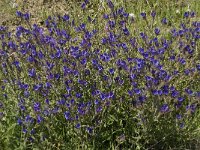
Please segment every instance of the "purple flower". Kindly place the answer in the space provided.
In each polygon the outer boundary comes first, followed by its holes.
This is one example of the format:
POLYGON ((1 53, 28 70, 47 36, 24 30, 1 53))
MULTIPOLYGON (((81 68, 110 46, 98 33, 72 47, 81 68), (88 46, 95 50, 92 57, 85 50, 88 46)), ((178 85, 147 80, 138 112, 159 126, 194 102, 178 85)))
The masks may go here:
POLYGON ((161 22, 163 24, 167 24, 167 22, 168 22, 166 18, 163 18, 161 22))
POLYGON ((24 95, 27 99, 30 95, 30 92, 26 90, 25 92, 24 90, 24 95))
POLYGON ((19 11, 16 11, 17 18, 18 17, 22 17, 23 15, 23 13, 19 11))
POLYGON ((183 36, 184 34, 184 30, 179 30, 178 33, 179 36, 183 36))
POLYGON ((76 97, 78 98, 82 98, 82 94, 80 93, 76 93, 76 97))
POLYGON ((145 40, 147 37, 145 33, 143 32, 141 32, 140 35, 143 40, 145 40))
POLYGON ((155 28, 155 30, 154 31, 156 35, 159 35, 160 31, 160 29, 159 28, 155 28))
POLYGON ((17 120, 18 125, 20 125, 21 126, 23 122, 22 121, 19 117, 17 120))
POLYGON ((169 107, 168 104, 163 104, 160 110, 163 114, 164 113, 168 111, 169 111, 169 107))
POLYGON ((26 128, 25 130, 24 126, 22 130, 23 133, 27 133, 28 132, 26 128))
POLYGON ((175 91, 175 87, 173 86, 172 85, 169 89, 171 90, 169 91, 175 91))
POLYGON ((67 102, 63 99, 59 100, 57 102, 58 105, 63 105, 67 102))
POLYGON ((99 100, 97 98, 94 102, 95 105, 99 104, 99 100))
POLYGON ((152 18, 154 19, 156 15, 156 13, 157 12, 153 11, 151 13, 152 18))
POLYGON ((54 74, 54 78, 57 80, 61 79, 60 78, 60 74, 58 73, 56 74, 54 74))
POLYGON ((195 12, 191 12, 190 15, 192 18, 195 17, 195 12))
POLYGON ((185 59, 183 58, 179 58, 179 62, 183 65, 187 64, 186 63, 185 59))
POLYGON ((112 21, 110 20, 108 21, 110 28, 114 28, 115 26, 115 21, 113 19, 112 21))
POLYGON ((185 101, 184 100, 184 98, 183 97, 179 97, 177 98, 179 102, 185 101))
POLYGON ((139 98, 138 98, 141 103, 143 103, 145 101, 146 97, 144 96, 139 96, 139 98))
POLYGON ((191 104, 190 107, 191 111, 194 112, 195 112, 196 108, 196 105, 195 104, 191 104))
POLYGON ((192 90, 187 88, 186 90, 185 88, 185 91, 187 94, 192 95, 193 93, 193 91, 192 90))
POLYGON ((141 15, 143 19, 146 19, 146 14, 147 13, 143 12, 139 15, 141 15))
POLYGON ((154 95, 158 95, 158 90, 152 90, 152 94, 154 95))
POLYGON ((84 0, 84 1, 87 5, 89 2, 89 0, 84 0))
POLYGON ((70 112, 66 111, 64 114, 65 119, 68 120, 70 119, 70 112))
POLYGON ((41 123, 43 120, 43 119, 39 114, 37 117, 37 123, 41 123))
POLYGON ((23 17, 25 20, 29 20, 30 18, 30 14, 29 13, 25 13, 23 16, 23 17))
POLYGON ((134 92, 137 94, 140 94, 141 92, 141 90, 136 88, 135 90, 134 88, 134 92))
POLYGON ((14 61, 13 63, 18 69, 20 66, 20 62, 18 61, 14 61))
POLYGON ((73 100, 72 98, 70 101, 70 104, 74 104, 75 102, 74 98, 73 100))
POLYGON ((199 72, 200 70, 200 64, 197 64, 196 67, 199 72))
POLYGON ((28 63, 29 62, 34 62, 35 61, 34 57, 30 56, 27 58, 28 63))
POLYGON ((56 54, 55 52, 55 57, 58 58, 62 57, 61 56, 61 50, 57 50, 56 54))
POLYGON ((179 94, 179 92, 175 90, 173 92, 172 90, 171 96, 174 98, 178 96, 179 94))
POLYGON ((189 16, 189 12, 184 12, 184 18, 188 18, 189 16))
POLYGON ((80 122, 79 124, 78 122, 75 126, 75 128, 79 129, 81 126, 80 122))
POLYGON ((65 21, 69 21, 70 18, 68 14, 67 16, 66 13, 63 17, 64 22, 65 21))
POLYGON ((124 12, 125 14, 124 9, 123 7, 122 7, 118 9, 117 12, 118 15, 122 15, 124 12))
POLYGON ((180 114, 177 114, 176 117, 179 121, 182 117, 180 114))
POLYGON ((195 93, 196 97, 200 97, 200 92, 198 92, 200 91, 196 92, 196 95, 195 93))
POLYGON ((39 102, 35 102, 37 103, 34 103, 34 111, 38 112, 39 110, 40 112, 40 108, 41 106, 39 102))
POLYGON ((30 77, 35 77, 36 76, 36 72, 34 68, 30 69, 29 68, 28 73, 30 77))
POLYGON ((43 59, 44 57, 44 55, 42 51, 40 50, 38 53, 38 57, 39 59, 43 59))
POLYGON ((91 134, 93 130, 91 127, 87 127, 86 130, 87 132, 91 134))
POLYGON ((185 124, 183 123, 181 123, 180 126, 180 128, 184 128, 185 124))
POLYGON ((31 129, 31 133, 30 131, 31 134, 35 134, 35 129, 31 129))
POLYGON ((130 35, 130 33, 128 29, 126 27, 125 29, 124 27, 123 32, 126 36, 130 35))
POLYGON ((111 0, 107 0, 107 4, 110 9, 113 9, 114 7, 114 5, 111 0))
POLYGON ((50 104, 49 99, 45 99, 45 102, 48 106, 50 104))
POLYGON ((189 69, 185 69, 184 71, 185 75, 189 75, 190 71, 189 69))
POLYGON ((86 3, 84 1, 81 5, 81 8, 84 9, 86 8, 86 3))
POLYGON ((173 54, 171 57, 170 55, 170 60, 174 61, 175 60, 175 56, 173 54))
POLYGON ((128 48, 126 44, 127 43, 122 43, 121 45, 123 49, 127 50, 128 48))
POLYGON ((105 93, 101 93, 100 96, 101 100, 103 101, 107 98, 105 93))
POLYGON ((113 75, 115 71, 114 68, 110 68, 109 70, 110 74, 112 74, 113 75))
POLYGON ((124 18, 128 18, 129 14, 130 13, 125 13, 123 14, 124 18))
POLYGON ((84 23, 83 22, 80 26, 81 29, 84 30, 86 29, 86 24, 84 23))
POLYGON ((139 47, 138 50, 142 55, 144 53, 144 49, 141 47, 139 47))
POLYGON ((106 44, 107 43, 107 39, 106 38, 102 38, 101 42, 102 44, 106 44))
POLYGON ((52 86, 50 82, 46 82, 45 87, 49 89, 49 88, 53 87, 52 86))
POLYGON ((96 111, 97 113, 101 111, 102 111, 102 107, 98 107, 96 111))
POLYGON ((158 95, 161 96, 163 94, 162 90, 158 90, 158 95))
POLYGON ((105 19, 109 19, 109 15, 108 14, 104 14, 103 17, 105 19))

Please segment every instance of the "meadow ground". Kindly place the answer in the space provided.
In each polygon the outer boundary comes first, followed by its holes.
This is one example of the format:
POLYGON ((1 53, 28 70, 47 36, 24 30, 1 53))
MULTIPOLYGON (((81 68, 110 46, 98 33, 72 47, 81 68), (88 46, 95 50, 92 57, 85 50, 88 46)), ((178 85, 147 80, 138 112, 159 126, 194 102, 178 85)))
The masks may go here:
POLYGON ((200 99, 200 44, 199 40, 200 34, 200 5, 197 0, 176 0, 172 1, 166 0, 77 0, 70 1, 64 0, 40 0, 36 1, 18 0, 0 0, 0 84, 1 88, 0 107, 0 149, 107 149, 200 149, 200 113, 199 109, 200 99))

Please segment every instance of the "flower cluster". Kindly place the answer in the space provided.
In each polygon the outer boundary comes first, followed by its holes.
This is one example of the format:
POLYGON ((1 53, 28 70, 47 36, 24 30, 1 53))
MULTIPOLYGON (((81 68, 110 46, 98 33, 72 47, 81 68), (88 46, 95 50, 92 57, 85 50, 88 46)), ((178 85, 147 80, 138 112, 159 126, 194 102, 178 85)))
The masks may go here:
MULTIPOLYGON (((109 0, 107 4, 111 11, 101 17, 105 23, 105 28, 99 29, 91 29, 90 26, 94 23, 89 20, 86 22, 77 22, 67 14, 63 16, 53 17, 49 17, 45 22, 45 27, 34 24, 27 28, 23 26, 18 26, 15 33, 10 33, 6 27, 0 26, 0 54, 2 78, 2 90, 6 99, 8 99, 7 95, 10 90, 10 99, 17 101, 15 114, 17 124, 21 127, 21 131, 28 142, 36 142, 47 139, 51 137, 51 129, 55 129, 60 133, 64 129, 66 135, 68 129, 73 129, 74 133, 80 136, 87 134, 91 136, 97 135, 100 128, 105 126, 104 121, 111 116, 119 111, 123 114, 127 112, 130 120, 138 115, 136 124, 147 124, 149 120, 148 113, 150 113, 161 118, 166 118, 176 116, 171 120, 177 121, 179 126, 183 129, 184 117, 195 113, 199 105, 200 93, 197 81, 199 78, 200 70, 199 53, 197 48, 200 36, 199 35, 200 23, 196 21, 192 22, 188 22, 189 18, 196 16, 194 12, 185 12, 179 27, 174 27, 167 31, 163 28, 169 28, 167 18, 161 19, 162 27, 150 27, 134 35, 131 28, 133 19, 124 8, 115 8, 112 2, 109 0)), ((149 16, 144 11, 140 15, 143 20, 147 20, 147 18, 153 22, 157 14, 154 10, 149 16)), ((23 14, 17 10, 17 16, 29 21, 30 17, 28 13, 23 14)), ((0 110, 4 107, 4 103, 11 103, 0 100, 0 110)), ((84 1, 81 6, 84 10, 89 1, 84 1)), ((123 126, 129 124, 122 122, 123 126)))

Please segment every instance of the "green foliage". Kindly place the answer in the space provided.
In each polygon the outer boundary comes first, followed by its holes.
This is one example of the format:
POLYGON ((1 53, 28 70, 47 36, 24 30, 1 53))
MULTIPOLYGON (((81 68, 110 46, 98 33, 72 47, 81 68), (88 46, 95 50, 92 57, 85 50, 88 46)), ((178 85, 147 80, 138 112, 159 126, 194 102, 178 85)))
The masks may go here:
MULTIPOLYGON (((60 79, 51 81, 53 88, 49 90, 48 97, 51 104, 47 104, 43 95, 33 88, 35 84, 44 83, 48 81, 46 68, 42 68, 38 64, 46 63, 44 59, 39 59, 38 63, 27 63, 27 58, 18 52, 11 53, 7 47, 7 54, 16 54, 16 56, 0 57, 2 62, 6 62, 7 66, 7 74, 4 73, 3 67, 1 67, 0 78, 0 85, 6 88, 0 91, 0 101, 4 107, 0 107, 0 145, 0 149, 6 150, 13 149, 23 150, 28 149, 97 149, 135 149, 139 150, 148 149, 198 149, 200 145, 200 119, 199 100, 195 97, 186 96, 183 105, 180 109, 176 108, 177 100, 169 96, 164 97, 152 95, 151 90, 144 90, 147 97, 146 103, 139 105, 135 105, 134 103, 138 96, 129 97, 127 93, 131 86, 128 79, 126 70, 118 69, 111 79, 121 76, 124 80, 124 85, 116 84, 107 87, 108 81, 103 81, 103 75, 92 68, 92 61, 88 62, 85 68, 77 67, 85 81, 89 81, 88 85, 80 85, 78 81, 78 77, 74 75, 63 77, 64 75, 60 79), (65 112, 70 111, 70 115, 75 119, 79 106, 70 104, 70 109, 67 105, 60 106, 58 112, 42 116, 45 121, 37 122, 37 118, 40 113, 34 110, 37 101, 41 103, 41 109, 53 112, 57 105, 58 101, 66 91, 66 87, 63 86, 66 79, 72 79, 74 89, 72 96, 79 92, 84 91, 83 98, 76 101, 86 103, 92 99, 91 109, 87 113, 72 121, 66 120, 65 112), (108 101, 103 101, 101 105, 103 109, 97 113, 98 107, 94 104, 93 100, 91 94, 92 89, 90 88, 96 81, 99 91, 108 92, 111 88, 117 95, 115 100, 108 101), (31 89, 29 98, 25 98, 24 106, 26 107, 26 111, 20 111, 19 107, 20 97, 23 97, 23 92, 14 80, 29 84, 31 89), (18 120, 19 115, 25 118, 30 115, 34 119, 33 123, 28 122, 25 126, 20 126, 18 120), (34 68, 41 79, 31 78, 27 70, 34 68), (195 112, 185 110, 185 107, 194 103, 198 105, 195 112), (12 67, 12 62, 19 59, 21 63, 21 71, 16 68, 12 67), (159 110, 166 102, 171 109, 169 112, 163 112, 159 110), (92 75, 88 76, 84 76, 83 70, 90 69, 92 75), (176 118, 179 112, 183 116, 179 119, 176 118), (82 123, 80 128, 75 127, 78 123, 82 123), (34 130, 35 134, 30 133, 34 130), (25 133, 24 129, 28 130, 25 133)), ((191 22, 198 21, 198 15, 200 8, 199 4, 194 0, 188 2, 182 1, 154 0, 150 1, 146 0, 137 1, 131 0, 115 0, 115 9, 124 7, 125 11, 135 16, 133 21, 129 18, 126 25, 130 32, 131 36, 137 38, 137 44, 146 49, 148 49, 146 42, 139 37, 141 32, 147 34, 150 39, 155 37, 154 30, 156 27, 160 27, 160 33, 157 37, 159 41, 165 38, 168 40, 175 40, 169 49, 174 49, 175 53, 179 55, 178 43, 180 39, 173 38, 169 31, 174 28, 180 28, 180 22, 184 22, 188 28, 192 27, 191 22), (196 12, 196 17, 188 19, 183 17, 184 13, 189 9, 196 12), (144 12, 148 15, 147 19, 141 19, 140 12, 144 12), (169 21, 166 25, 162 25, 161 21, 165 16, 169 21), (156 11, 157 15, 153 21, 150 16, 152 11, 156 11)), ((103 14, 108 14, 113 12, 108 7, 105 1, 94 0, 89 3, 84 10, 80 8, 82 2, 76 1, 67 3, 69 9, 68 11, 70 18, 74 18, 77 26, 82 23, 86 23, 88 32, 94 29, 100 31, 95 35, 92 47, 90 51, 94 53, 95 49, 100 48, 101 53, 108 53, 112 47, 109 45, 104 45, 98 42, 104 37, 108 35, 108 31, 105 27, 107 22, 102 18, 103 14), (92 22, 87 24, 89 15, 95 23, 92 22)), ((171 51, 166 52, 163 57, 158 59, 162 60, 164 68, 171 73, 175 67, 180 72, 181 76, 174 76, 167 84, 175 87, 183 93, 186 88, 190 88, 194 91, 200 91, 200 81, 199 72, 195 72, 190 76, 184 75, 184 70, 190 68, 199 63, 200 57, 199 49, 200 43, 196 40, 195 55, 192 59, 185 55, 182 56, 190 61, 186 67, 179 65, 168 60, 171 55, 171 51)), ((80 32, 68 25, 60 18, 56 16, 55 17, 59 29, 63 29, 68 31, 72 39, 78 38, 78 41, 70 41, 61 48, 70 50, 70 46, 79 45, 84 35, 80 32)), ((29 37, 32 45, 37 45, 36 50, 42 50, 45 54, 49 54, 50 46, 41 44, 40 41, 31 34, 27 33, 22 40, 24 43, 29 37)), ((137 52, 137 48, 131 48, 131 54, 123 53, 122 48, 119 48, 120 53, 116 56, 124 61, 128 57, 144 58, 141 54, 137 52)), ((56 66, 52 70, 53 73, 62 73, 63 61, 58 59, 55 61, 48 56, 48 60, 56 66)), ((137 80, 139 88, 145 87, 145 79, 146 75, 152 75, 147 71, 142 74, 138 74, 139 78, 137 80)), ((36 14, 43 20, 48 19, 48 15, 56 15, 61 16, 64 14, 51 14, 49 10, 36 14)), ((101 62, 107 72, 111 68, 115 65, 115 59, 111 59, 109 63, 105 62, 101 62)), ((17 17, 21 24, 28 28, 33 28, 29 22, 17 17)), ((118 25, 113 31, 115 33, 122 33, 121 29, 118 25)), ((128 37, 122 36, 120 43, 129 41, 128 37)), ((166 82, 162 81, 157 88, 160 89, 166 82)), ((80 61, 68 56, 67 59, 71 59, 75 61, 80 61)), ((183 36, 182 41, 189 43, 183 36)), ((116 22, 121 20, 118 18, 114 18, 116 22)), ((40 26, 45 26, 44 20, 40 26)), ((51 35, 57 40, 57 36, 51 35)), ((7 38, 8 42, 13 39, 7 38)), ((0 48, 3 49, 2 42, 0 48)))

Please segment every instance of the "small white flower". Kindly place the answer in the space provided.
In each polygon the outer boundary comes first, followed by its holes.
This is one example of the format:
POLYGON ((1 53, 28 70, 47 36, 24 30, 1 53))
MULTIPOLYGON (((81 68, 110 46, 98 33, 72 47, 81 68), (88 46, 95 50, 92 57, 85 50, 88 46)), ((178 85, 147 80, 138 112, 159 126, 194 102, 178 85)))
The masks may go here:
POLYGON ((135 14, 131 13, 130 12, 129 17, 135 17, 135 14))
POLYGON ((92 9, 89 10, 90 13, 94 13, 94 10, 92 9))
POLYGON ((177 9, 176 12, 178 14, 180 14, 180 10, 177 9))

